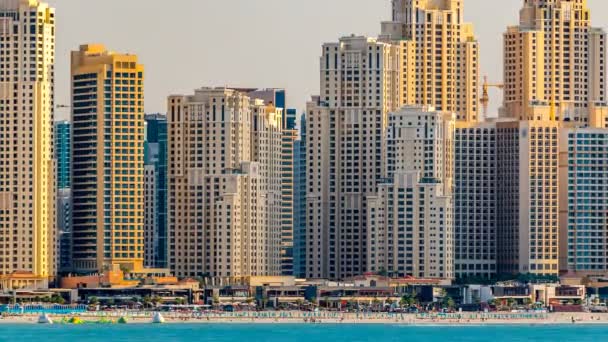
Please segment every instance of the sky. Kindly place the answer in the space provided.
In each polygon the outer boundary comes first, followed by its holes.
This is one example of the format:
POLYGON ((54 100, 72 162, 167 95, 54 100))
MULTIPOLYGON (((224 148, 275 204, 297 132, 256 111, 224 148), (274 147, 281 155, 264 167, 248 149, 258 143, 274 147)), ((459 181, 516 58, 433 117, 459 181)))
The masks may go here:
MULTIPOLYGON (((204 86, 221 86, 271 88, 286 88, 288 106, 303 111, 310 96, 319 93, 319 61, 322 43, 337 41, 340 37, 352 34, 374 36, 380 34, 380 22, 390 20, 391 14, 390 0, 92 0, 45 0, 57 9, 56 49, 56 104, 70 104, 70 51, 78 49, 80 44, 103 43, 112 51, 137 54, 141 63, 145 65, 145 109, 147 113, 164 113, 166 109, 166 96, 173 94, 190 94, 197 88, 204 86)), ((518 24, 518 14, 524 0, 465 0, 465 19, 475 24, 475 31, 480 42, 481 74, 487 76, 491 82, 500 82, 502 78, 502 35, 507 26, 518 24)), ((608 0, 588 0, 594 26, 608 27, 608 0)), ((491 96, 491 113, 496 111, 502 100, 500 92, 493 89, 491 96)), ((57 119, 69 119, 69 110, 58 109, 57 119)))

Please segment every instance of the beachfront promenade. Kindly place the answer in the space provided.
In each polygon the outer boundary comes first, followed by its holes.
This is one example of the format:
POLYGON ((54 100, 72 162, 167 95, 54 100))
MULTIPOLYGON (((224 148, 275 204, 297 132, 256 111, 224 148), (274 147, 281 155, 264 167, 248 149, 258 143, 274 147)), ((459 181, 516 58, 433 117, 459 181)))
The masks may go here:
MULTIPOLYGON (((568 324, 576 323, 581 324, 608 324, 608 314, 574 313, 503 313, 499 312, 483 313, 424 313, 416 314, 394 313, 378 313, 364 312, 356 313, 288 311, 280 312, 162 312, 167 323, 199 323, 203 324, 218 323, 271 323, 346 324, 407 324, 416 325, 439 324, 568 324)), ((72 317, 77 317, 85 323, 108 323, 117 322, 120 318, 124 317, 128 323, 151 323, 154 313, 139 311, 114 311, 112 312, 86 312, 70 315, 50 315, 55 322, 68 322, 72 317)), ((19 315, 4 315, 0 323, 36 323, 39 315, 33 314, 19 315)))

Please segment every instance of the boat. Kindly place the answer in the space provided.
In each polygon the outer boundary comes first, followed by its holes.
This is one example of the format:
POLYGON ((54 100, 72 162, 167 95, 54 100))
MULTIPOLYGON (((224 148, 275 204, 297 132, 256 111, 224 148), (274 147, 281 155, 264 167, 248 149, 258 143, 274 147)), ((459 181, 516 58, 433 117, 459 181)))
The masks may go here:
POLYGON ((126 317, 123 316, 119 318, 117 322, 119 324, 127 324, 128 322, 126 318, 126 317))
POLYGON ((164 317, 158 312, 156 312, 153 317, 152 323, 161 324, 159 323, 164 323, 165 321, 164 317))
POLYGON ((39 316, 38 321, 39 324, 53 324, 53 323, 52 319, 47 315, 49 314, 43 314, 39 316))

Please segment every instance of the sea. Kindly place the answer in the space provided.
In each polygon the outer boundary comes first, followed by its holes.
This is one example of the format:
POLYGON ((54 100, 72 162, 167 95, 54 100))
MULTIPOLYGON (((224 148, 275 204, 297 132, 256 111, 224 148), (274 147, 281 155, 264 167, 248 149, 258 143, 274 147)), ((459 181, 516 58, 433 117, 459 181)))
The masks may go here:
POLYGON ((20 325, 0 324, 0 341, 56 341, 69 342, 126 341, 133 342, 144 341, 148 342, 159 341, 252 342, 262 341, 267 342, 303 342, 326 341, 372 342, 413 341, 429 342, 438 341, 485 341, 497 342, 508 341, 553 341, 599 342, 608 340, 608 326, 587 325, 523 326, 418 326, 398 325, 296 324, 175 324, 153 325, 138 324, 116 325, 20 325))

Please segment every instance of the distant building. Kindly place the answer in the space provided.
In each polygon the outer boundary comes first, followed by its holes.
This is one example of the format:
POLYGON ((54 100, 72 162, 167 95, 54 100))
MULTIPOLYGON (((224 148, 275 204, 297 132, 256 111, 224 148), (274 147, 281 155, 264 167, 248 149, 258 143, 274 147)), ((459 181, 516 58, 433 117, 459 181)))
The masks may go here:
POLYGON ((55 152, 57 163, 57 188, 60 189, 71 188, 71 124, 67 121, 55 122, 55 152))
POLYGON ((59 253, 58 262, 58 271, 63 274, 72 272, 72 198, 71 189, 67 188, 58 189, 57 202, 57 221, 59 253))
POLYGON ((146 139, 144 145, 144 205, 145 209, 144 224, 144 263, 146 267, 159 268, 167 268, 167 262, 167 120, 165 115, 157 114, 145 115, 146 127, 146 139))
POLYGON ((35 0, 23 1, 0 1, 0 34, 3 43, 0 49, 3 61, 0 74, 0 166, 0 276, 3 280, 3 288, 12 289, 13 284, 22 287, 45 287, 56 275, 57 256, 56 235, 56 188, 55 163, 53 149, 55 53, 55 10, 46 3, 35 0))
POLYGON ((297 111, 294 109, 286 109, 282 119, 282 131, 283 129, 282 144, 281 179, 282 179, 282 200, 281 219, 282 231, 281 235, 282 243, 281 251, 282 275, 287 276, 293 275, 294 271, 294 258, 293 254, 294 242, 294 144, 298 136, 298 132, 296 128, 297 116, 297 111))
POLYGON ((75 273, 98 273, 117 265, 130 271, 142 270, 144 258, 144 112, 144 69, 135 55, 110 52, 103 45, 82 45, 79 50, 72 52, 71 74, 72 78, 73 170, 72 190, 73 200, 73 264, 75 273))
POLYGON ((377 194, 368 196, 367 221, 367 249, 368 271, 377 274, 385 273, 392 277, 454 278, 453 251, 454 230, 453 211, 454 133, 455 115, 451 113, 437 112, 427 107, 405 107, 389 115, 389 127, 386 144, 388 153, 387 160, 387 179, 379 182, 377 194))
POLYGON ((57 164, 57 202, 56 207, 58 246, 58 272, 63 273, 67 273, 71 272, 72 262, 72 206, 71 179, 71 143, 71 124, 67 121, 55 122, 55 152, 57 164))
POLYGON ((320 61, 321 71, 321 94, 307 103, 307 179, 307 236, 306 277, 314 278, 342 279, 362 274, 367 271, 367 196, 376 192, 376 180, 383 178, 385 159, 383 144, 388 113, 398 109, 400 104, 399 83, 400 65, 399 61, 400 47, 376 39, 358 36, 342 37, 338 42, 323 44, 320 61), (365 75, 375 75, 376 81, 368 82, 365 75))
POLYGON ((497 122, 498 180, 497 267, 498 273, 509 274, 523 274, 558 275, 558 220, 559 210, 558 187, 559 137, 560 123, 552 118, 550 107, 540 105, 533 108, 535 120, 525 121, 511 121, 497 122))
POLYGON ((223 88, 202 88, 187 96, 177 95, 168 97, 168 210, 169 266, 177 277, 237 277, 281 274, 281 217, 282 185, 281 174, 282 138, 282 110, 261 100, 253 100, 245 93, 238 90, 223 88))
POLYGON ((306 161, 306 116, 302 115, 300 122, 300 138, 294 142, 294 189, 293 212, 294 216, 293 221, 293 272, 295 277, 302 278, 306 278, 306 184, 306 172, 307 168, 306 161))
POLYGON ((569 128, 562 131, 560 143, 560 205, 564 206, 560 210, 560 270, 582 276, 593 275, 605 275, 608 271, 608 256, 606 252, 606 243, 608 236, 608 130, 592 128, 569 128))
POLYGON ((497 141, 496 122, 457 122, 456 126, 454 158, 455 160, 454 177, 455 184, 454 189, 454 271, 457 278, 481 277, 490 279, 497 275, 496 261, 497 255, 497 203, 498 190, 497 141))
POLYGON ((606 34, 603 29, 591 27, 591 14, 586 1, 552 1, 526 0, 520 12, 519 25, 509 27, 504 35, 504 111, 502 115, 522 120, 528 120, 535 101, 553 102, 556 107, 556 120, 569 121, 597 127, 608 127, 608 117, 606 109, 606 34))
POLYGON ((400 103, 410 105, 426 105, 434 107, 437 111, 455 112, 457 121, 475 122, 479 120, 479 44, 474 34, 473 24, 464 22, 465 8, 465 0, 430 1, 426 0, 393 0, 393 16, 392 21, 382 23, 382 37, 401 47, 400 81, 398 86, 400 91, 400 103))

